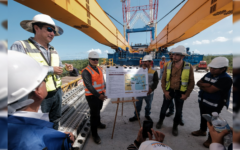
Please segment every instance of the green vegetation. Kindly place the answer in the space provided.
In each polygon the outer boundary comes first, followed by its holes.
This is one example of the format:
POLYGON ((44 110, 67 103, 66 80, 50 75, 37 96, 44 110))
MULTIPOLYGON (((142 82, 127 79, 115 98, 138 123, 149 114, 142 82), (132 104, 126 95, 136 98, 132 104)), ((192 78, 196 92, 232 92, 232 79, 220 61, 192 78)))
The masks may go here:
MULTIPOLYGON (((64 66, 65 63, 72 64, 74 68, 78 69, 78 71, 80 71, 85 68, 88 64, 89 63, 88 59, 83 59, 79 60, 63 60, 62 62, 64 66)), ((62 75, 61 76, 61 77, 69 75, 69 74, 64 68, 64 71, 62 75)), ((104 58, 100 58, 99 61, 99 65, 102 63, 103 59, 104 58)))
POLYGON ((208 65, 215 57, 221 57, 219 56, 223 57, 226 57, 229 61, 229 72, 232 72, 232 63, 233 55, 205 55, 203 59, 203 60, 207 62, 208 65))

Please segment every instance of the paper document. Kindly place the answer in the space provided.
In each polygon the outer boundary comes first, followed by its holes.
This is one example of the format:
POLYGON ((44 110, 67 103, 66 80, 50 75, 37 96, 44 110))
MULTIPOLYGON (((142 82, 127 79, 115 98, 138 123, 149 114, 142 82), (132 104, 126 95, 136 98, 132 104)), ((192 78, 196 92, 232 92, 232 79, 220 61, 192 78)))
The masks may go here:
POLYGON ((147 96, 148 88, 149 90, 148 79, 148 69, 136 68, 131 68, 117 67, 119 68, 113 67, 108 67, 110 68, 106 68, 106 96, 109 98, 115 98, 130 97, 134 97, 147 96))

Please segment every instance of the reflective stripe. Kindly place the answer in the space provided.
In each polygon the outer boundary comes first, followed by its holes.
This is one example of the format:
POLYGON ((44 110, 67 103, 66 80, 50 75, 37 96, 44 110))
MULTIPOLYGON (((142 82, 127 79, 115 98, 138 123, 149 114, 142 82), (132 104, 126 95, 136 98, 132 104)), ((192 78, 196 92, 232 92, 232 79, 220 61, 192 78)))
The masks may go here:
POLYGON ((186 86, 187 84, 188 86, 188 82, 182 82, 182 85, 186 86))
POLYGON ((88 66, 86 67, 92 72, 90 73, 94 74, 93 70, 88 66))
POLYGON ((167 67, 167 69, 171 69, 172 63, 173 62, 170 62, 167 67))
POLYGON ((207 103, 209 105, 216 107, 219 105, 208 101, 204 99, 203 98, 203 102, 207 103))
POLYGON ((190 65, 188 66, 184 66, 183 70, 184 69, 190 69, 190 65))

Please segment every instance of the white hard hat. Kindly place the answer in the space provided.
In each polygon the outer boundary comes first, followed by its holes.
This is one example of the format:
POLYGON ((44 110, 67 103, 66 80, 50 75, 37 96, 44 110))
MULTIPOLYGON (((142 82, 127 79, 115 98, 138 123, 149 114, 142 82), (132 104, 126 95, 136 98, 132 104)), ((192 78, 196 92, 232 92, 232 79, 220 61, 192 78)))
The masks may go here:
POLYGON ((139 148, 139 150, 172 150, 170 147, 165 144, 162 143, 157 141, 149 140, 150 141, 146 141, 141 144, 139 148))
POLYGON ((161 58, 165 58, 164 54, 161 58))
POLYGON ((48 71, 48 66, 44 66, 31 57, 23 53, 18 52, 10 50, 8 52, 8 107, 9 113, 13 112, 17 109, 21 108, 30 104, 34 101, 32 100, 27 100, 28 96, 28 94, 35 90, 35 88, 39 86, 47 75, 48 71))
POLYGON ((175 48, 173 48, 168 52, 171 53, 173 52, 175 48))
POLYGON ((179 54, 186 56, 190 56, 186 53, 186 48, 184 46, 180 45, 178 46, 174 49, 172 53, 179 54))
POLYGON ((49 15, 43 14, 39 14, 35 16, 34 15, 33 20, 25 20, 20 23, 21 27, 26 30, 32 33, 33 33, 33 31, 32 24, 35 23, 43 23, 51 25, 55 27, 56 34, 54 35, 57 36, 62 35, 63 33, 63 29, 60 27, 55 25, 54 21, 53 20, 49 15))
POLYGON ((234 57, 233 60, 233 68, 237 69, 238 67, 240 70, 240 57, 234 57))
MULTIPOLYGON (((7 90, 8 82, 7 78, 8 79, 7 77, 8 73, 7 67, 5 63, 0 63, 1 72, 0 75, 0 111, 3 108, 7 107, 7 96, 8 92, 7 90)), ((7 62, 7 53, 1 52, 0 53, 0 58, 1 62, 7 62)))
POLYGON ((229 60, 225 57, 217 57, 213 59, 210 64, 207 65, 210 67, 215 68, 219 68, 228 67, 229 65, 229 60))
POLYGON ((152 56, 150 55, 146 55, 144 56, 142 61, 152 61, 152 56))
POLYGON ((88 58, 92 58, 99 59, 99 55, 96 51, 92 51, 90 52, 89 53, 88 58))

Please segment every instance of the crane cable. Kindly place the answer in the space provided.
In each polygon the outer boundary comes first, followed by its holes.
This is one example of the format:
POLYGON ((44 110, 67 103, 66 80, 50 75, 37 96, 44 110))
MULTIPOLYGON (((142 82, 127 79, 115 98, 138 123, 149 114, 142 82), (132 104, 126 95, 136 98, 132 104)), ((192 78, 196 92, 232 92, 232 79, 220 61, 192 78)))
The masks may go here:
POLYGON ((157 20, 157 24, 159 22, 169 14, 179 6, 186 0, 184 0, 180 3, 168 13, 158 21, 157 20))
POLYGON ((104 11, 106 14, 117 22, 123 26, 125 26, 123 24, 118 21, 113 17, 105 11, 104 11))

